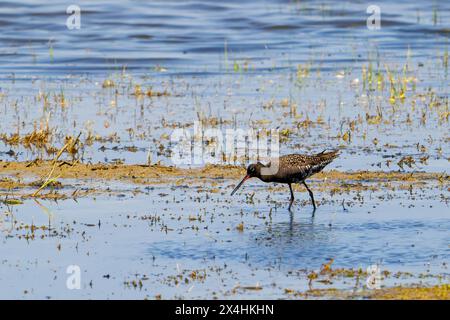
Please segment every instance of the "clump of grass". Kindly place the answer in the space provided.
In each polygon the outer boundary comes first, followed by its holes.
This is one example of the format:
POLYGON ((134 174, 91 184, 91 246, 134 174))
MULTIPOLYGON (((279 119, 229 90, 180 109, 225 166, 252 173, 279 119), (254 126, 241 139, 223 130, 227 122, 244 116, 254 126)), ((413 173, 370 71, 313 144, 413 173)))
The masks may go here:
POLYGON ((147 89, 146 93, 145 93, 147 97, 157 97, 166 96, 170 96, 170 94, 165 90, 161 92, 162 91, 156 91, 151 88, 153 87, 151 87, 147 89))
POLYGON ((245 60, 234 60, 233 67, 234 72, 245 72, 249 71, 250 65, 250 61, 247 59, 243 59, 245 60))
POLYGON ((309 77, 310 73, 311 64, 309 63, 304 65, 299 64, 297 67, 296 76, 295 80, 296 78, 295 84, 300 87, 302 87, 306 79, 309 77))
POLYGON ((281 130, 279 135, 280 137, 280 142, 284 142, 288 141, 291 134, 292 134, 292 130, 288 129, 290 128, 286 128, 281 130))
POLYGON ((74 159, 76 158, 74 157, 78 154, 80 145, 80 139, 81 133, 79 133, 79 134, 76 138, 72 136, 66 136, 65 139, 65 145, 67 145, 66 152, 73 157, 71 158, 74 159))
POLYGON ((50 96, 49 93, 44 93, 46 92, 39 91, 37 98, 38 101, 42 101, 43 105, 43 109, 45 110, 50 106, 49 97, 50 96))
POLYGON ((32 132, 26 135, 22 138, 22 143, 24 147, 29 148, 32 146, 34 146, 38 148, 42 148, 44 147, 50 142, 52 133, 48 126, 47 127, 39 130, 35 130, 32 132))
POLYGON ((137 84, 136 86, 135 84, 133 95, 134 95, 139 98, 144 96, 144 93, 142 89, 141 85, 137 84))
POLYGON ((61 87, 60 93, 54 95, 54 99, 55 103, 59 105, 63 108, 65 108, 67 104, 66 98, 64 92, 62 88, 61 87))
POLYGON ((17 133, 12 134, 8 136, 8 135, 3 133, 3 134, 0 135, 0 140, 1 140, 6 144, 11 146, 15 146, 20 144, 20 135, 17 133))
POLYGON ((415 161, 413 157, 411 156, 405 156, 400 159, 400 160, 397 164, 403 171, 404 169, 404 165, 409 166, 407 167, 412 168, 415 163, 415 161))
POLYGON ((111 88, 115 87, 115 84, 113 80, 109 79, 105 79, 102 85, 102 88, 111 88))
MULTIPOLYGON (((62 174, 62 173, 55 177, 53 177, 53 174, 55 170, 58 166, 58 161, 61 156, 65 151, 74 152, 75 149, 76 151, 76 146, 79 140, 80 135, 75 139, 71 137, 66 139, 66 143, 65 144, 59 151, 55 157, 52 162, 53 163, 52 168, 47 177, 44 181, 43 179, 42 185, 30 196, 35 197, 42 191, 42 190, 48 186, 55 185, 60 185, 57 180, 62 174)), ((76 162, 72 164, 73 166, 76 162)))
POLYGON ((395 78, 393 74, 390 70, 388 66, 385 66, 390 85, 389 97, 389 101, 391 105, 395 105, 397 101, 404 102, 406 97, 407 88, 407 84, 416 80, 412 77, 407 77, 407 69, 406 64, 402 70, 402 74, 395 78))
POLYGON ((30 149, 33 147, 40 148, 44 148, 48 145, 51 140, 52 135, 52 131, 47 125, 43 128, 39 129, 35 129, 31 132, 22 137, 21 137, 19 133, 15 133, 8 136, 7 134, 1 134, 0 138, 4 143, 8 145, 13 146, 23 145, 25 148, 30 149))

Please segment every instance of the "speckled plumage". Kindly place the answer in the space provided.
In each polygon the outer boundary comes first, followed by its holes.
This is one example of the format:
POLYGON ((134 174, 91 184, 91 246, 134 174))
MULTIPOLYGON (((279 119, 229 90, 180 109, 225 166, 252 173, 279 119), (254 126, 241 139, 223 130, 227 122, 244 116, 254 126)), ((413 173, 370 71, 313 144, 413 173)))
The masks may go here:
POLYGON ((245 181, 252 177, 256 177, 265 182, 285 183, 289 185, 291 196, 289 208, 290 209, 294 200, 294 196, 291 184, 294 183, 302 183, 307 190, 311 198, 314 209, 315 210, 316 206, 313 194, 305 182, 306 179, 323 170, 323 168, 334 160, 338 155, 338 150, 327 152, 323 151, 323 152, 313 155, 289 154, 278 158, 278 166, 271 163, 265 165, 259 162, 258 163, 249 165, 247 169, 247 174, 244 178, 234 189, 231 194, 232 196, 245 181))
MULTIPOLYGON (((329 152, 323 152, 318 154, 312 155, 291 154, 279 157, 279 169, 275 174, 269 175, 263 175, 259 178, 265 182, 295 183, 302 182, 316 173, 322 171, 324 167, 333 161, 338 155, 338 151, 333 151, 329 152)), ((270 164, 266 165, 270 167, 270 164)))

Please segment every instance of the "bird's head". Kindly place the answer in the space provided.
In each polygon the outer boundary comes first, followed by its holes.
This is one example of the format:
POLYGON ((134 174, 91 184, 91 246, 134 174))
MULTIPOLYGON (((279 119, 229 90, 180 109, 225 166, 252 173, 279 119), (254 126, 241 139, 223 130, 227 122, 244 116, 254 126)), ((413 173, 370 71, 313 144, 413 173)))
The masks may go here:
POLYGON ((245 177, 242 180, 234 189, 231 194, 232 196, 238 190, 245 181, 253 177, 257 177, 260 178, 261 176, 261 168, 265 166, 261 163, 259 162, 255 164, 250 164, 247 168, 247 173, 245 177))
POLYGON ((250 164, 247 168, 247 176, 252 177, 260 177, 261 173, 261 168, 264 166, 259 162, 255 164, 250 164))

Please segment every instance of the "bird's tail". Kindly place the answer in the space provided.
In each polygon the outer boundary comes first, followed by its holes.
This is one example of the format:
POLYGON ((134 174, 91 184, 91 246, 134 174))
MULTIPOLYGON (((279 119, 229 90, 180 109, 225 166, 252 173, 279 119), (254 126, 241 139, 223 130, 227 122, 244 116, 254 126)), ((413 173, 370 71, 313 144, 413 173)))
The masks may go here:
POLYGON ((321 165, 325 166, 330 163, 339 156, 339 150, 337 149, 334 150, 326 152, 326 150, 323 151, 315 155, 319 158, 318 160, 320 161, 318 161, 321 165))

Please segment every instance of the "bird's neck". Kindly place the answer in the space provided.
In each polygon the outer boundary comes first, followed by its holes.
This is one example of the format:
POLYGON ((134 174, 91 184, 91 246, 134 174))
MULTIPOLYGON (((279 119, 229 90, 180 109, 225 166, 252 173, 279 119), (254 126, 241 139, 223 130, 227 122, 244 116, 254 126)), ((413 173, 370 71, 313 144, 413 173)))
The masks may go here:
POLYGON ((270 174, 268 175, 262 175, 258 176, 259 179, 264 182, 273 182, 274 180, 274 175, 270 175, 270 174))

